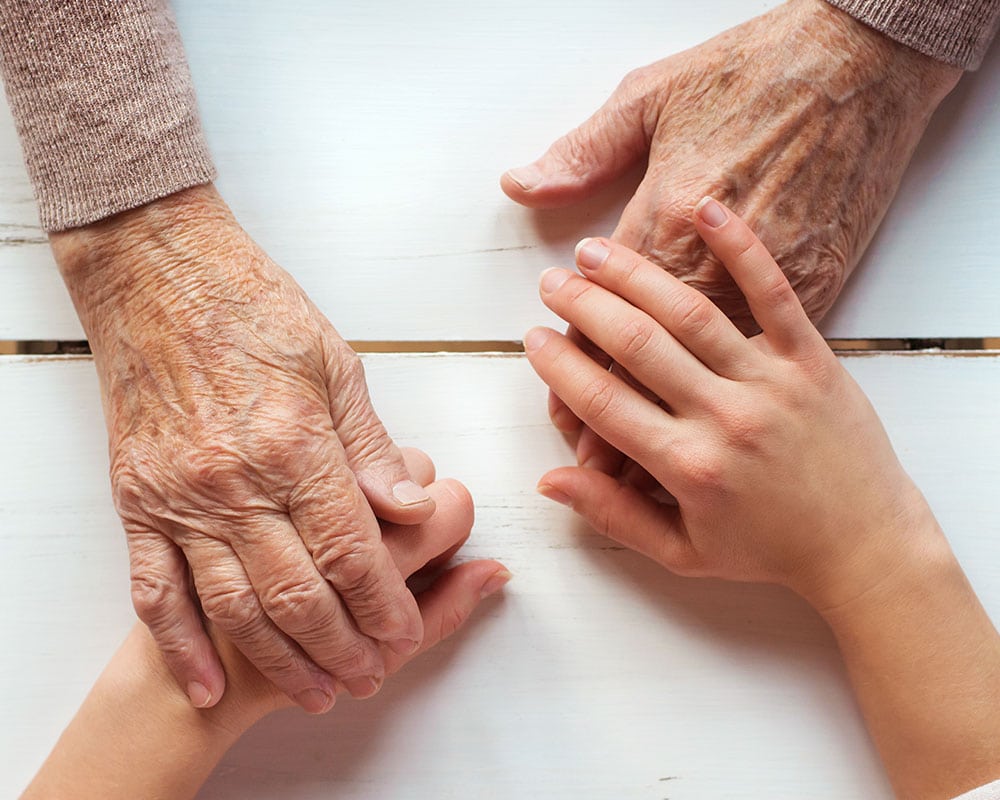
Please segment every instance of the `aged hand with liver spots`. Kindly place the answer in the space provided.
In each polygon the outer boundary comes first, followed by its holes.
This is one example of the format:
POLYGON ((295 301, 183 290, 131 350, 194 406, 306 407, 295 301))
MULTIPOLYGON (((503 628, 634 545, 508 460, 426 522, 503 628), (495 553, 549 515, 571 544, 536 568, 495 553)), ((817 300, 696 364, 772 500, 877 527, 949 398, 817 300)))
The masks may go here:
MULTIPOLYGON (((962 73, 894 42, 820 0, 792 0, 699 46, 630 73, 596 115, 552 145, 538 161, 503 175, 502 188, 512 199, 532 207, 568 206, 589 196, 643 158, 648 158, 647 173, 610 238, 639 252, 710 297, 749 335, 757 330, 741 293, 688 223, 694 203, 706 194, 719 198, 748 220, 782 267, 810 317, 816 321, 831 307, 882 218, 931 115, 962 73)), ((577 444, 580 463, 615 470, 622 460, 586 429, 577 444)), ((550 394, 552 419, 563 432, 576 432, 581 424, 563 403, 550 394)), ((590 346, 591 355, 607 365, 608 358, 590 346)), ((588 344, 574 331, 574 342, 588 344)))
POLYGON ((52 246, 94 351, 109 434, 113 493, 128 536, 134 605, 164 653, 165 660, 196 706, 213 706, 224 694, 225 676, 188 585, 189 575, 204 613, 276 686, 310 712, 329 709, 341 685, 357 697, 376 692, 386 671, 379 644, 404 656, 416 651, 424 634, 417 604, 381 540, 378 519, 413 526, 429 519, 436 506, 424 487, 413 481, 399 452, 371 407, 360 361, 294 281, 254 244, 210 185, 184 191, 92 225, 51 235, 52 246))

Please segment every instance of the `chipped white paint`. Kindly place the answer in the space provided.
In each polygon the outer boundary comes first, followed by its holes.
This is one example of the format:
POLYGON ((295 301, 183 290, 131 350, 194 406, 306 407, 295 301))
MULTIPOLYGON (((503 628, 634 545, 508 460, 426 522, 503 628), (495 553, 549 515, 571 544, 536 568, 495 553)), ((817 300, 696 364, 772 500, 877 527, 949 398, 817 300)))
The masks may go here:
MULTIPOLYGON (((500 557, 516 574, 501 600, 488 603, 466 631, 391 680, 378 698, 363 704, 346 702, 322 720, 291 712, 269 718, 230 751, 202 796, 246 800, 344 798, 573 798, 702 800, 706 798, 889 798, 889 791, 857 715, 830 636, 816 617, 791 595, 773 588, 682 580, 580 528, 569 513, 535 495, 533 485, 544 468, 567 462, 569 453, 545 418, 543 389, 522 357, 372 355, 365 358, 374 399, 391 431, 401 442, 423 447, 437 459, 440 474, 464 478, 478 502, 478 519, 468 555, 500 557)), ((0 358, 0 664, 0 796, 13 797, 37 767, 131 621, 124 541, 106 489, 104 432, 91 360, 39 360, 0 358)), ((852 358, 845 361, 882 414, 903 461, 926 491, 994 619, 1000 619, 1000 522, 995 499, 1000 477, 1000 430, 995 422, 996 397, 1000 397, 1000 359, 914 356, 852 358)))

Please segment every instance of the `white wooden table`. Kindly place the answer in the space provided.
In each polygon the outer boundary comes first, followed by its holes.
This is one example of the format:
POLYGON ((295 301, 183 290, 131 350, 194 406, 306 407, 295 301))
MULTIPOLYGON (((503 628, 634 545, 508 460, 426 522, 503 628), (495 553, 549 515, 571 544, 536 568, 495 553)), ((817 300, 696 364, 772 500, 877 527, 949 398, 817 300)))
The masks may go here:
MULTIPOLYGON (((477 525, 467 553, 501 558, 516 575, 501 599, 489 602, 466 630, 410 667, 367 703, 345 702, 324 719, 287 711, 260 724, 229 753, 202 794, 214 798, 642 798, 875 798, 891 796, 862 726, 830 635, 810 609, 781 589, 678 579, 586 530, 532 488, 541 472, 572 457, 546 420, 543 389, 519 354, 448 353, 365 355, 373 398, 394 437, 432 453, 442 474, 463 478, 478 501, 477 525)), ((625 198, 613 191, 582 209, 536 215, 509 203, 496 186, 502 169, 527 161, 594 109, 628 69, 695 43, 776 3, 707 0, 694 9, 680 0, 477 4, 448 0, 422 4, 275 4, 185 0, 176 5, 225 195, 255 239, 295 274, 347 338, 358 341, 436 342, 453 351, 518 340, 528 326, 549 320, 535 297, 536 276, 543 267, 570 261, 572 244, 584 234, 608 231, 625 198)), ((0 797, 16 795, 36 769, 131 622, 124 538, 108 495, 104 433, 93 365, 88 357, 0 357, 0 797)), ((847 339, 994 337, 1000 335, 1000 157, 1000 52, 995 51, 979 74, 966 79, 934 120, 883 228, 823 331, 847 339)), ((920 353, 852 356, 844 360, 878 407, 906 466, 925 490, 992 616, 1000 620, 1000 429, 993 413, 1000 390, 998 353, 968 355, 920 353)), ((75 340, 83 337, 47 250, 9 117, 0 110, 0 340, 75 340)))

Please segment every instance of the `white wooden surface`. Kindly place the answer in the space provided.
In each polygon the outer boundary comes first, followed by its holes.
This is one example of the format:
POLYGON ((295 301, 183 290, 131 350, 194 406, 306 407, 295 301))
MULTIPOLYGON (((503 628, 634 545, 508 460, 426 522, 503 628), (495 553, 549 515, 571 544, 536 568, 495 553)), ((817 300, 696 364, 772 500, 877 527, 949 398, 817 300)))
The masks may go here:
MULTIPOLYGON (((571 457, 545 418, 543 391, 523 357, 378 355, 365 358, 374 398, 394 436, 433 454, 443 474, 464 478, 478 502, 478 520, 467 555, 500 557, 516 574, 501 600, 488 603, 466 631, 392 679, 378 698, 363 704, 346 702, 322 720, 291 712, 268 718, 230 752, 202 794, 207 798, 371 798, 602 798, 628 800, 731 798, 882 798, 890 795, 855 709, 831 638, 821 622, 796 598, 778 589, 681 579, 581 528, 568 512, 534 494, 540 472, 571 457)), ((0 796, 12 797, 33 773, 130 623, 125 545, 107 491, 105 443, 92 361, 0 358, 3 478, 0 482, 0 720, 0 796)), ((1000 522, 995 499, 1000 476, 1000 431, 994 421, 995 398, 1000 396, 1000 359, 879 355, 845 360, 881 412, 904 463, 927 493, 989 611, 1000 621, 1000 522)))
MULTIPOLYGON (((528 798, 878 798, 890 795, 855 709, 830 636, 808 608, 780 589, 680 580, 581 528, 568 513, 533 493, 540 472, 571 457, 545 419, 544 393, 522 357, 381 355, 366 358, 374 399, 394 435, 435 455, 441 472, 465 479, 478 501, 478 524, 467 554, 500 557, 516 574, 502 599, 490 602, 466 632, 406 670, 368 704, 344 703, 326 719, 283 713, 261 724, 228 755, 202 795, 215 798, 528 798)), ((609 231, 630 190, 627 181, 581 208, 535 215, 508 202, 496 184, 502 170, 529 160, 595 109, 627 70, 693 44, 776 4, 775 0, 705 0, 696 6, 676 0, 472 3, 447 0, 413 4, 274 3, 176 0, 223 192, 253 235, 296 276, 346 336, 356 340, 515 340, 544 316, 534 286, 540 269, 567 261, 579 236, 609 231)), ((92 363, 86 359, 26 359, 0 357, 0 797, 13 796, 29 779, 131 622, 125 547, 106 484, 106 447, 92 363)), ((935 118, 872 249, 823 329, 831 338, 1000 336, 1000 154, 1000 49, 995 48, 980 73, 967 77, 935 118)), ((1000 620, 1000 517, 997 513, 1000 359, 923 356, 854 357, 846 362, 880 410, 903 459, 929 496, 990 613, 1000 620)), ((46 248, 7 109, 0 105, 0 341, 83 337, 46 248)))
MULTIPOLYGON (((348 338, 358 340, 515 340, 540 317, 533 281, 540 269, 569 260, 573 242, 585 234, 609 232, 630 188, 625 182, 581 209, 539 215, 516 207, 497 188, 501 171, 532 159, 596 108, 628 70, 700 42, 716 32, 776 5, 775 0, 706 0, 695 5, 675 0, 508 2, 338 3, 304 0, 294 3, 177 0, 178 12, 222 189, 250 232, 295 275, 348 338)), ((980 73, 968 77, 938 113, 876 242, 824 331, 834 338, 1000 335, 998 266, 1000 202, 1000 48, 995 50, 980 73)), ((0 339, 77 339, 83 337, 43 241, 11 121, 3 107, 0 123, 0 339)))

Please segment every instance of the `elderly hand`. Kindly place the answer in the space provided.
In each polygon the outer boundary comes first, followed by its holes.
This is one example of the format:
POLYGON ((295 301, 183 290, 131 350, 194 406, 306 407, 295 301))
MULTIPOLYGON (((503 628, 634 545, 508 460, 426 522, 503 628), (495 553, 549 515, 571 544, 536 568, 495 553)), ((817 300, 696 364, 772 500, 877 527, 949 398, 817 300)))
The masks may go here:
MULTIPOLYGON (((932 112, 962 73, 890 40, 821 0, 791 0, 694 48, 632 72, 598 112, 577 129, 555 142, 536 163, 504 174, 501 186, 512 199, 532 207, 562 206, 583 200, 641 159, 648 158, 646 174, 611 238, 637 251, 707 295, 748 335, 757 329, 740 292, 689 225, 691 208, 706 193, 721 199, 749 221, 783 269, 814 322, 830 308, 883 217, 932 112)), ((616 459, 587 431, 577 445, 580 462, 607 469, 616 459)), ((553 422, 564 432, 576 432, 580 423, 556 397, 549 397, 553 422)), ((606 356, 591 350, 596 359, 608 364, 606 356)), ((574 332, 577 344, 588 344, 574 332)))
POLYGON ((210 707, 223 695, 225 676, 188 585, 190 577, 206 616, 279 688, 307 710, 318 713, 331 707, 340 684, 360 698, 376 692, 386 671, 379 644, 400 655, 415 652, 424 634, 417 604, 381 540, 377 517, 399 524, 420 524, 434 512, 434 500, 410 476, 401 456, 371 407, 359 359, 291 278, 252 242, 211 185, 187 190, 92 225, 51 235, 51 244, 91 344, 100 380, 110 444, 113 496, 128 535, 133 602, 195 706, 210 707))
MULTIPOLYGON (((410 526, 382 523, 383 541, 401 574, 407 577, 427 575, 433 581, 416 595, 426 633, 419 649, 414 653, 401 655, 383 647, 387 675, 395 673, 413 658, 451 635, 462 626, 483 599, 501 589, 511 576, 503 565, 495 561, 477 560, 444 569, 445 565, 467 540, 473 524, 474 510, 472 499, 462 484, 450 479, 435 481, 434 466, 430 459, 419 450, 404 448, 403 453, 413 478, 427 487, 436 504, 436 510, 430 519, 418 525, 410 526)), ((235 723, 237 728, 246 727, 268 712, 289 706, 288 698, 266 679, 228 642, 216 636, 225 665, 233 698, 227 693, 226 704, 232 699, 249 718, 235 723)), ((220 705, 219 711, 225 715, 231 713, 220 705)))

